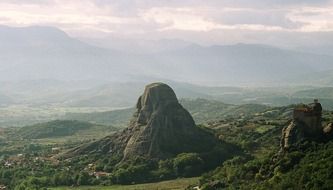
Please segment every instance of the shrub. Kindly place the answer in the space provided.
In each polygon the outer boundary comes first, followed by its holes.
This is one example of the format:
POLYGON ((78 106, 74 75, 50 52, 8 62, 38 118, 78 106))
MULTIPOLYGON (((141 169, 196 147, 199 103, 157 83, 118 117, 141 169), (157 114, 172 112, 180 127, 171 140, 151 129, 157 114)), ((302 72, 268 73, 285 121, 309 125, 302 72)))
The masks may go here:
POLYGON ((174 170, 177 176, 188 177, 196 176, 202 173, 203 171, 203 167, 204 163, 202 159, 200 158, 198 154, 194 153, 184 153, 177 155, 178 156, 174 159, 173 166, 174 170))

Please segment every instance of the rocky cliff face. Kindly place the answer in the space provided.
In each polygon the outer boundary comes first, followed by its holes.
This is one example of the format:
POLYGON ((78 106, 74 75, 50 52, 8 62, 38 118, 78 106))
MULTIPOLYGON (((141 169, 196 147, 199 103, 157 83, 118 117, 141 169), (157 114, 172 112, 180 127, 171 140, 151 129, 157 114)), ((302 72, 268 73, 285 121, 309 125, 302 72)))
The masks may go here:
POLYGON ((214 147, 218 142, 212 134, 196 126, 193 119, 187 110, 180 105, 174 92, 168 85, 161 83, 155 83, 147 85, 142 96, 139 97, 136 107, 137 110, 132 119, 128 127, 123 131, 107 137, 95 142, 79 147, 69 152, 66 156, 71 156, 79 154, 91 154, 95 153, 114 154, 118 154, 124 160, 139 156, 162 159, 174 156, 183 152, 203 152, 208 151, 214 147))
POLYGON ((304 128, 306 128, 307 127, 303 124, 305 123, 301 123, 295 120, 293 120, 288 126, 282 129, 282 132, 280 146, 283 151, 287 150, 292 146, 306 139, 305 138, 304 128))
POLYGON ((281 152, 287 151, 290 148, 305 140, 325 141, 331 139, 332 135, 332 124, 330 124, 325 127, 322 126, 322 119, 321 115, 322 109, 321 105, 316 99, 314 103, 307 105, 302 105, 302 107, 295 107, 293 115, 293 119, 289 125, 282 130, 281 140, 280 144, 281 152))

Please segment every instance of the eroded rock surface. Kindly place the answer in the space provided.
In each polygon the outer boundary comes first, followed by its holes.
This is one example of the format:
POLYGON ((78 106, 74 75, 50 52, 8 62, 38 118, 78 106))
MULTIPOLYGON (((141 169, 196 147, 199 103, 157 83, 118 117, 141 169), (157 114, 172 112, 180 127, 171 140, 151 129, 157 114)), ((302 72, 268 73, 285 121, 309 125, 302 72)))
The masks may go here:
POLYGON ((329 123, 325 128, 324 126, 323 132, 326 139, 332 139, 333 137, 333 123, 329 123))
MULTIPOLYGON (((281 149, 281 152, 288 150, 292 146, 296 145, 304 140, 325 140, 325 130, 322 125, 322 106, 316 99, 315 102, 308 105, 300 105, 294 109, 293 114, 293 119, 289 125, 282 130, 281 141, 280 145, 281 149)), ((329 125, 326 130, 327 135, 330 131, 329 125)))
POLYGON ((128 127, 123 131, 104 138, 100 140, 77 148, 68 153, 69 156, 73 155, 82 154, 102 153, 107 154, 117 154, 121 156, 123 161, 137 156, 162 159, 174 156, 183 152, 203 152, 208 151, 214 147, 217 143, 217 139, 210 133, 196 126, 194 121, 189 112, 182 107, 179 103, 175 93, 168 85, 161 83, 154 83, 146 86, 143 94, 139 98, 136 106, 137 110, 134 115, 128 127))

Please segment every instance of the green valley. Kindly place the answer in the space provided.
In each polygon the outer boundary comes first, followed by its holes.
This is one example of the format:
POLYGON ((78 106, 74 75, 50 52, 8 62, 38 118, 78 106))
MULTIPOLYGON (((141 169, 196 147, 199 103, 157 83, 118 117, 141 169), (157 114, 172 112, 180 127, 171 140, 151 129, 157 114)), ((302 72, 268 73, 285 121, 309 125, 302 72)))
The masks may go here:
MULTIPOLYGON (((1 130, 0 163, 0 183, 12 188, 19 189, 50 187, 52 189, 72 189, 68 187, 55 187, 59 186, 70 186, 74 185, 73 189, 148 189, 160 188, 164 186, 173 189, 181 189, 194 187, 199 185, 202 189, 237 188, 248 189, 259 188, 301 188, 330 187, 330 182, 320 183, 317 179, 329 179, 331 169, 329 152, 331 148, 331 143, 304 141, 295 149, 287 153, 273 162, 272 160, 279 151, 281 131, 291 120, 292 111, 295 105, 275 107, 254 104, 236 105, 223 103, 215 100, 199 99, 181 99, 180 103, 189 111, 200 128, 216 137, 223 144, 209 152, 195 153, 182 153, 166 159, 158 159, 141 156, 134 157, 124 162, 115 154, 110 154, 105 145, 113 147, 113 151, 117 149, 115 145, 107 145, 113 134, 117 136, 132 119, 129 118, 136 115, 134 108, 107 112, 75 114, 66 115, 65 117, 78 120, 57 120, 16 128, 5 128, 1 130), (307 182, 302 181, 300 186, 289 180, 292 174, 302 178, 306 177, 307 182), (305 171, 309 170, 308 163, 312 163, 312 167, 321 172, 308 176, 303 176, 305 171), (113 184, 132 184, 147 183, 149 184, 117 186, 113 184), (199 177, 200 178, 172 180, 172 178, 199 177), (171 180, 164 182, 157 182, 163 180, 171 180), (326 169, 319 169, 322 165, 326 169), (107 185, 99 188, 98 185, 107 185), (82 146, 82 150, 76 148, 82 146)), ((333 113, 329 111, 323 111, 323 126, 333 122, 333 113)), ((202 145, 206 147, 210 145, 202 145)))

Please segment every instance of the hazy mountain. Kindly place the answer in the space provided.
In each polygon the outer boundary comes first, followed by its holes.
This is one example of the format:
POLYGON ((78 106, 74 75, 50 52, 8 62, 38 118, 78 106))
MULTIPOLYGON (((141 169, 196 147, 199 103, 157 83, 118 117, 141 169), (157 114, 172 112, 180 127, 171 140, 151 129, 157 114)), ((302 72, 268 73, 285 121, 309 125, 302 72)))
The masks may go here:
MULTIPOLYGON (((45 78, 67 80, 85 80, 90 79, 115 81, 119 82, 140 80, 148 76, 152 78, 163 78, 172 80, 221 86, 230 85, 270 85, 283 82, 287 78, 313 72, 319 72, 333 68, 331 63, 332 57, 328 56, 287 50, 261 45, 239 44, 235 45, 206 47, 195 45, 188 46, 184 45, 169 45, 177 49, 149 54, 136 54, 124 52, 93 46, 70 37, 58 29, 49 27, 37 27, 15 28, 0 26, 0 35, 1 64, 0 73, 0 80, 27 79, 41 79, 45 78)), ((165 43, 166 48, 169 43, 165 43)))
POLYGON ((307 53, 304 53, 276 48, 262 45, 238 44, 227 46, 213 46, 209 47, 193 46, 181 50, 162 53, 154 56, 155 59, 165 63, 160 65, 166 70, 170 70, 176 67, 181 80, 182 79, 190 78, 194 73, 196 77, 192 80, 199 82, 198 80, 205 81, 209 84, 221 85, 226 84, 231 84, 235 85, 244 84, 254 84, 259 85, 272 84, 272 82, 283 82, 286 77, 296 76, 307 73, 319 71, 323 71, 333 68, 332 57, 307 53))
POLYGON ((0 27, 0 49, 2 53, 0 55, 1 62, 0 77, 1 80, 26 79, 41 79, 46 78, 67 80, 80 79, 99 79, 108 78, 109 80, 116 79, 120 80, 126 76, 131 74, 131 70, 136 72, 135 65, 126 65, 130 63, 126 54, 112 50, 108 50, 92 46, 70 37, 62 31, 55 28, 47 27, 35 27, 17 28, 3 27, 0 27), (126 70, 126 73, 120 72, 126 70))
POLYGON ((117 37, 106 37, 104 38, 80 38, 80 40, 92 45, 109 49, 115 49, 120 51, 124 51, 139 54, 147 54, 173 50, 179 50, 187 47, 191 45, 193 45, 193 43, 182 40, 176 39, 169 39, 153 40, 125 39, 121 39, 117 37))

